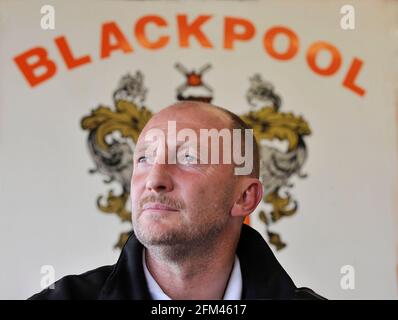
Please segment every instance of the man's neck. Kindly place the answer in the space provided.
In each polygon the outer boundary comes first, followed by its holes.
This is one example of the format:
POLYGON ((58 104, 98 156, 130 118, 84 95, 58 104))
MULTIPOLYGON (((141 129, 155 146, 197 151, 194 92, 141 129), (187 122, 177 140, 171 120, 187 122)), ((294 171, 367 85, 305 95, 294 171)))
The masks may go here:
POLYGON ((222 299, 229 279, 234 262, 237 240, 232 243, 223 243, 219 242, 217 245, 204 247, 200 254, 189 254, 176 260, 172 260, 169 256, 163 254, 162 249, 156 248, 149 248, 146 251, 146 262, 148 270, 161 288, 171 299, 222 299))

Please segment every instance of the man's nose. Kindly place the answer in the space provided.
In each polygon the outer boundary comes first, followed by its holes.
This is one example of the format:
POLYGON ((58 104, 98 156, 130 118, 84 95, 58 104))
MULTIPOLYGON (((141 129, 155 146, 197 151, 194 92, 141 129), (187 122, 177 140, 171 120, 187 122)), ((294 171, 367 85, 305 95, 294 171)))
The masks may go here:
POLYGON ((158 193, 161 192, 169 192, 173 190, 173 184, 169 170, 169 165, 165 164, 160 164, 156 162, 152 166, 150 172, 147 177, 146 188, 150 191, 154 191, 158 193))

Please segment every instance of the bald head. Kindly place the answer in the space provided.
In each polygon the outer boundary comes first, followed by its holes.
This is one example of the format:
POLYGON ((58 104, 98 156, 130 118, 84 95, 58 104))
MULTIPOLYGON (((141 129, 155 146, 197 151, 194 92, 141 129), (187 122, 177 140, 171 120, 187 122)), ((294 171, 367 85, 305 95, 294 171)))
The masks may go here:
POLYGON ((153 116, 151 120, 153 119, 157 119, 160 117, 163 119, 179 121, 190 121, 199 122, 204 125, 204 128, 213 127, 231 128, 232 120, 230 116, 224 111, 228 110, 204 102, 190 101, 181 101, 183 102, 178 102, 171 105, 162 109, 153 116))

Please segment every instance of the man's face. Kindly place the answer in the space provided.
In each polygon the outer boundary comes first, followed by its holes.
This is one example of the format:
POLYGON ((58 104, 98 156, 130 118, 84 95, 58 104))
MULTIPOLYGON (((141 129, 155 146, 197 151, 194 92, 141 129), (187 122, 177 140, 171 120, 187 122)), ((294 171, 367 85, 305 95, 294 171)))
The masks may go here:
MULTIPOLYGON (((172 134, 168 129, 168 121, 175 121, 177 134, 180 130, 187 128, 191 129, 199 135, 199 130, 215 128, 219 130, 228 127, 228 118, 223 114, 210 109, 194 108, 173 110, 173 107, 159 113, 151 119, 141 134, 137 143, 134 156, 134 169, 131 184, 132 218, 135 233, 137 237, 145 246, 154 245, 195 245, 204 240, 214 239, 228 224, 234 196, 234 177, 232 164, 212 164, 194 163, 194 157, 200 157, 193 149, 180 141, 169 144, 167 140, 168 135, 172 134), (149 142, 145 140, 149 132, 154 132, 154 130, 161 130, 166 138, 166 143, 149 142), (168 157, 169 149, 175 151, 180 160, 171 165, 168 157)), ((209 144, 208 148, 209 156, 212 151, 209 144)))

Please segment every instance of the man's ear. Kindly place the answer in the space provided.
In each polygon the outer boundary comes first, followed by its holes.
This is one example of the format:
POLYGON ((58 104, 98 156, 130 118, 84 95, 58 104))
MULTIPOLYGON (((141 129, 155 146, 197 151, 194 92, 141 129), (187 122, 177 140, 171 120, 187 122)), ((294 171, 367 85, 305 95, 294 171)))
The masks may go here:
POLYGON ((254 178, 249 178, 245 177, 241 179, 243 179, 242 188, 239 194, 239 197, 234 204, 231 210, 231 215, 237 217, 245 217, 252 213, 256 208, 262 199, 263 195, 263 185, 258 179, 254 178))

